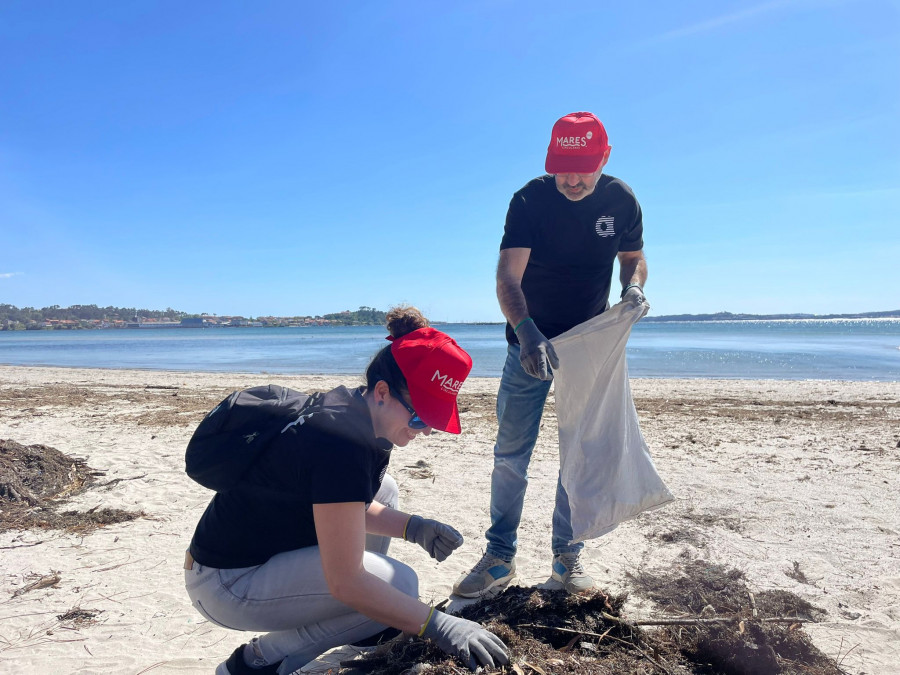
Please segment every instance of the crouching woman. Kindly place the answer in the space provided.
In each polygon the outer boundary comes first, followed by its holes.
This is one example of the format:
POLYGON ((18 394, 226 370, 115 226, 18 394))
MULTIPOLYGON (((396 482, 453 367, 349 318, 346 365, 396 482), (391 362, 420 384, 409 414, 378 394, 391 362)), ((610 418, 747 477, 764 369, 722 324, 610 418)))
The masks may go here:
POLYGON ((331 648, 363 641, 391 627, 429 639, 474 670, 478 665, 493 666, 509 662, 504 642, 478 624, 442 613, 418 600, 418 577, 410 567, 386 555, 391 538, 402 538, 420 545, 440 562, 462 544, 462 536, 449 525, 398 510, 398 487, 386 471, 393 446, 401 447, 435 429, 459 434, 457 391, 471 369, 471 358, 449 336, 432 328, 416 308, 394 308, 388 315, 389 345, 379 351, 366 370, 366 385, 351 390, 341 386, 325 394, 320 409, 280 434, 250 468, 238 486, 214 496, 196 527, 185 562, 186 588, 193 605, 208 620, 223 627, 265 633, 238 647, 216 670, 216 675, 292 673, 331 648))

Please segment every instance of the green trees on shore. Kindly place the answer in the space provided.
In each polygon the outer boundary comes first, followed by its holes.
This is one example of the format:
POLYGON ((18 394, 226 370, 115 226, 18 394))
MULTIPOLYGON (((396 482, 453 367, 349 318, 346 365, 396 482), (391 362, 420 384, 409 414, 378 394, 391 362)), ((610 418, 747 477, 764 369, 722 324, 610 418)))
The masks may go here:
POLYGON ((341 325, 384 325, 386 318, 386 312, 380 311, 372 307, 360 306, 358 310, 353 312, 349 311, 338 313, 325 314, 322 318, 341 325))
POLYGON ((145 318, 178 320, 191 315, 169 308, 162 310, 153 310, 133 308, 101 307, 94 305, 73 305, 65 308, 55 305, 38 309, 30 307, 21 308, 8 304, 0 304, 0 321, 8 321, 24 323, 58 320, 85 321, 102 320, 111 321, 115 320, 132 321, 137 315, 145 318))
MULTIPOLYGON (((168 308, 164 310, 153 310, 131 307, 99 307, 95 305, 73 305, 69 307, 51 306, 38 309, 31 307, 19 308, 10 304, 0 304, 0 330, 17 330, 51 328, 75 329, 120 326, 131 322, 151 320, 155 321, 178 322, 185 318, 202 316, 168 308)), ((300 322, 332 325, 384 325, 386 313, 372 307, 360 306, 358 310, 327 314, 323 316, 289 317, 300 322)), ((265 325, 290 325, 286 317, 267 317, 268 321, 261 321, 265 325)), ((243 317, 229 317, 233 319, 243 319, 243 317)))

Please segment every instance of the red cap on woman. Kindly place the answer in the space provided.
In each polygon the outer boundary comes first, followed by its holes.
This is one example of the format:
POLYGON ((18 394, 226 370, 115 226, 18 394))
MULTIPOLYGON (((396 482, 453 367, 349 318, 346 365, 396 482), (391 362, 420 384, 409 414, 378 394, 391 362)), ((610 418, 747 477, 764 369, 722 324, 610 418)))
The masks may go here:
POLYGON ((457 401, 459 390, 472 368, 472 359, 450 336, 431 327, 422 327, 397 338, 387 337, 392 341, 391 352, 406 379, 412 406, 423 421, 434 429, 456 434, 461 431, 457 401))

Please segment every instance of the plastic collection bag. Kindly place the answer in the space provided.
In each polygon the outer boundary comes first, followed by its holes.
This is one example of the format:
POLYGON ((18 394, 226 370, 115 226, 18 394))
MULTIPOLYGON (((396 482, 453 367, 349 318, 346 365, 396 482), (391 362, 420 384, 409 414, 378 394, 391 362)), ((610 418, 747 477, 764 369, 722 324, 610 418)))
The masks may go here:
POLYGON ((628 379, 625 349, 632 326, 650 309, 646 303, 636 307, 620 302, 602 314, 571 329, 551 340, 561 365, 554 371, 555 393, 559 432, 561 479, 570 501, 574 543, 598 537, 612 530, 620 523, 675 499, 657 472, 640 429, 628 379))

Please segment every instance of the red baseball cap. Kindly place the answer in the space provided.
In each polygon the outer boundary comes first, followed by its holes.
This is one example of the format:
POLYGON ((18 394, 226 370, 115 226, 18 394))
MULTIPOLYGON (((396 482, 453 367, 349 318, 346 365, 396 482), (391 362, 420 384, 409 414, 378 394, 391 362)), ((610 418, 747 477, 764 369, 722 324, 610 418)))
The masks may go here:
POLYGON ((598 118, 590 112, 575 112, 562 117, 554 124, 545 164, 545 170, 550 174, 573 173, 591 173, 597 170, 605 153, 609 146, 606 130, 598 118))
POLYGON ((431 327, 424 327, 397 338, 387 337, 392 341, 391 352, 406 379, 412 406, 420 418, 432 428, 456 434, 461 432, 457 402, 457 397, 459 390, 472 368, 472 359, 450 336, 431 327))

